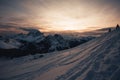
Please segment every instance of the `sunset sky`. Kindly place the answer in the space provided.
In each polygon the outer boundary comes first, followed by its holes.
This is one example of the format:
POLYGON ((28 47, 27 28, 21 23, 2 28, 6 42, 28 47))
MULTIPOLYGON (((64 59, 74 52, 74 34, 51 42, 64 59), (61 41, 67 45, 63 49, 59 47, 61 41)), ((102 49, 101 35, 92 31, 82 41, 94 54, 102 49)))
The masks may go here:
MULTIPOLYGON (((0 24, 3 25, 3 24, 12 26, 25 27, 31 27, 39 29, 42 31, 57 31, 72 30, 79 31, 90 30, 99 28, 115 26, 116 24, 120 24, 120 0, 0 0, 0 24)), ((4 26, 4 29, 6 29, 9 27, 5 28, 4 26)), ((1 29, 1 25, 0 27, 1 29)))

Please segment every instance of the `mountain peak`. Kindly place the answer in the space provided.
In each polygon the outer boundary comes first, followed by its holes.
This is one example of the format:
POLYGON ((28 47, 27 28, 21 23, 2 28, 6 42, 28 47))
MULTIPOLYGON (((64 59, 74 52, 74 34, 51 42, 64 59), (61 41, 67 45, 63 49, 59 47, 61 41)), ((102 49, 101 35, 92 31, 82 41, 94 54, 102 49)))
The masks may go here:
POLYGON ((43 33, 42 33, 38 30, 32 30, 26 35, 30 35, 37 36, 43 35, 43 33))

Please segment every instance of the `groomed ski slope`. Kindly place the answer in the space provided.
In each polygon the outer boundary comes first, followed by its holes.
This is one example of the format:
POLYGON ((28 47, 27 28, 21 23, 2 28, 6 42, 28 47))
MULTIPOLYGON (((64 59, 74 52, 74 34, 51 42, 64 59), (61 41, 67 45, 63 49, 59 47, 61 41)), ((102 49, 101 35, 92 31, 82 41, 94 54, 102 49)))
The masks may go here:
POLYGON ((114 30, 114 31, 107 33, 98 38, 97 38, 79 46, 72 49, 70 49, 58 52, 50 53, 46 54, 45 56, 41 58, 35 59, 31 56, 28 56, 7 61, 0 61, 0 80, 120 80, 120 30, 114 30))

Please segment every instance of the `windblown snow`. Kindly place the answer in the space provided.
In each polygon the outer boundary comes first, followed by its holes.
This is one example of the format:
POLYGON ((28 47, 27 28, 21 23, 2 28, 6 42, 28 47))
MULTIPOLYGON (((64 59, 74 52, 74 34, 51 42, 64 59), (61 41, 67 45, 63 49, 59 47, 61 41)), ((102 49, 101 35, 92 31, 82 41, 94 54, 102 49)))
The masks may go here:
MULTIPOLYGON (((58 52, 50 53, 48 53, 41 58, 34 58, 36 57, 31 55, 20 58, 18 58, 11 60, 0 60, 0 80, 120 80, 120 30, 114 30, 114 31, 107 33, 98 38, 92 40, 86 43, 74 48, 58 52)), ((40 55, 35 55, 38 56, 40 55)))

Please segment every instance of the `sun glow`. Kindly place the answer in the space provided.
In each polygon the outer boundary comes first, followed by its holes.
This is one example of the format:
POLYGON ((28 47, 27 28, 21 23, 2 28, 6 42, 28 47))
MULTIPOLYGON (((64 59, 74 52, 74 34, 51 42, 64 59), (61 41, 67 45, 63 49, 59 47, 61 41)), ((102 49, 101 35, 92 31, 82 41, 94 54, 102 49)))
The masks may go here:
POLYGON ((47 24, 43 25, 46 26, 50 26, 44 31, 48 30, 47 31, 51 30, 49 31, 61 31, 72 30, 76 30, 74 31, 79 30, 83 30, 87 28, 83 26, 86 26, 86 20, 80 20, 77 18, 76 18, 69 16, 69 13, 62 13, 54 10, 53 12, 49 11, 51 12, 48 11, 48 13, 44 14, 45 18, 45 20, 47 24), (65 15, 66 14, 68 15, 65 15))
POLYGON ((77 28, 77 23, 78 25, 77 21, 75 21, 70 19, 68 20, 57 20, 52 22, 51 24, 60 28, 57 29, 68 30, 76 30, 77 28))

